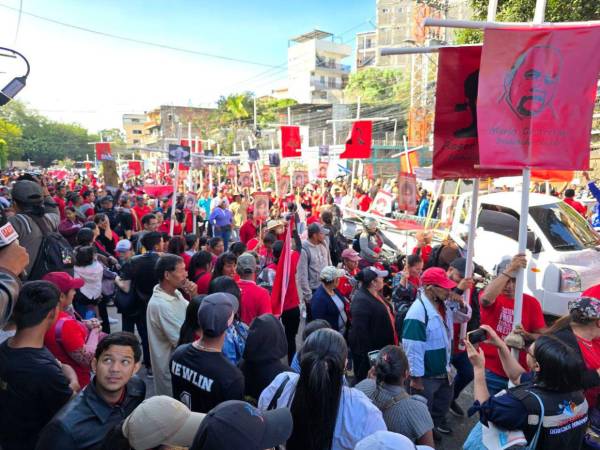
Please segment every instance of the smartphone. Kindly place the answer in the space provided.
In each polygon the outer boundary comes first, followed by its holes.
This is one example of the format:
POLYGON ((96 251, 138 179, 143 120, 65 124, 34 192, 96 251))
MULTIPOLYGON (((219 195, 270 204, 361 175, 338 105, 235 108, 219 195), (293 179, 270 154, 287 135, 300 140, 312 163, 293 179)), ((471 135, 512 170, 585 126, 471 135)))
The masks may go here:
POLYGON ((368 352, 368 357, 370 364, 370 365, 372 368, 375 364, 377 360, 380 350, 376 350, 374 351, 368 352))
POLYGON ((474 345, 484 341, 488 338, 488 335, 485 329, 479 328, 477 329, 472 331, 468 333, 467 334, 467 339, 468 339, 470 343, 474 345))

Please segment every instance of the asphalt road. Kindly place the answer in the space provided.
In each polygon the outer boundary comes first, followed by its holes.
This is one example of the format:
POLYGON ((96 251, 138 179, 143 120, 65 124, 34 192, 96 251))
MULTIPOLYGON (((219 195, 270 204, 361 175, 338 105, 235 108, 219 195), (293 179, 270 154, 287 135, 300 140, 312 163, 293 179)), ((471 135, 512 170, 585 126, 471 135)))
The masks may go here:
MULTIPOLYGON (((448 423, 452 431, 451 435, 444 436, 441 442, 436 442, 436 449, 440 450, 455 450, 462 449, 462 445, 466 437, 476 421, 477 415, 470 418, 459 418, 450 413, 448 415, 448 423)), ((463 409, 466 412, 473 402, 473 392, 471 383, 463 392, 457 401, 463 409)), ((145 368, 142 366, 138 375, 146 382, 147 392, 147 397, 154 396, 154 388, 152 379, 146 376, 145 368)), ((121 315, 117 312, 115 307, 109 307, 108 310, 110 317, 119 321, 115 324, 111 324, 111 331, 117 331, 121 330, 121 315)))

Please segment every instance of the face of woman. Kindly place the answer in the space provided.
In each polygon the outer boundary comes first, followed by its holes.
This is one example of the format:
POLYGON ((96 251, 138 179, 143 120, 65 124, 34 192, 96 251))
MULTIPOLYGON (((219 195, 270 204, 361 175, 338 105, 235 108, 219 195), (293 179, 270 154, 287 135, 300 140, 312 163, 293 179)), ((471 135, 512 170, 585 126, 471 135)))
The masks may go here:
POLYGON ((409 275, 413 277, 420 277, 421 274, 423 270, 423 263, 422 261, 411 267, 409 267, 409 275))
POLYGON ((232 277, 235 275, 236 271, 236 264, 234 263, 226 263, 223 268, 223 275, 227 276, 232 277))
POLYGON ((344 262, 344 264, 349 271, 353 271, 358 266, 358 262, 353 260, 345 259, 344 262))
POLYGON ((384 285, 384 281, 383 278, 379 277, 377 277, 371 284, 371 288, 378 292, 382 290, 384 285))

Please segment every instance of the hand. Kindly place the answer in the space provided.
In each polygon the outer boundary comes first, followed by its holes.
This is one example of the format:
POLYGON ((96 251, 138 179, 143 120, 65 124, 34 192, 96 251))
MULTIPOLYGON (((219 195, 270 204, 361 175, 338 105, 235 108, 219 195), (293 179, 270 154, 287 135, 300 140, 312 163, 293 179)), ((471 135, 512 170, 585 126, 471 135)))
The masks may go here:
POLYGON ((18 240, 12 242, 4 251, 0 252, 0 266, 7 270, 16 276, 20 275, 26 268, 30 261, 29 255, 26 249, 19 244, 18 240))
POLYGON ((61 364, 61 368, 65 376, 69 381, 69 386, 75 394, 81 390, 76 373, 73 368, 69 365, 65 364, 61 364))
POLYGON ((472 290, 474 284, 473 279, 474 278, 464 278, 458 283, 457 287, 459 290, 466 291, 467 289, 472 290))
POLYGON ((511 273, 516 272, 520 269, 525 269, 527 266, 527 260, 525 255, 523 254, 516 254, 512 259, 508 267, 507 268, 506 272, 511 273))
POLYGON ((521 335, 526 341, 533 341, 535 340, 535 336, 524 329, 521 324, 517 324, 514 329, 514 333, 521 335))
POLYGON ((482 349, 478 347, 477 348, 470 343, 468 339, 464 339, 464 343, 466 347, 468 356, 472 364, 475 369, 484 369, 485 365, 485 357, 482 349))
POLYGON ((96 328, 100 329, 102 325, 101 326, 101 322, 98 319, 94 318, 89 320, 84 320, 83 322, 88 329, 90 331, 96 328))
POLYGON ((413 390, 422 391, 424 390, 424 387, 423 382, 421 377, 411 377, 410 382, 410 386, 413 390))
POLYGON ((182 289, 185 293, 191 297, 197 296, 198 292, 198 286, 193 282, 189 280, 185 280, 184 285, 183 283, 182 289))
POLYGON ((498 335, 494 329, 488 325, 484 324, 480 324, 480 328, 485 330, 487 333, 488 338, 487 338, 485 342, 495 346, 496 347, 500 347, 502 346, 504 342, 498 335))
POLYGON ((371 367, 368 372, 367 377, 369 379, 375 380, 376 379, 375 368, 376 367, 371 367))

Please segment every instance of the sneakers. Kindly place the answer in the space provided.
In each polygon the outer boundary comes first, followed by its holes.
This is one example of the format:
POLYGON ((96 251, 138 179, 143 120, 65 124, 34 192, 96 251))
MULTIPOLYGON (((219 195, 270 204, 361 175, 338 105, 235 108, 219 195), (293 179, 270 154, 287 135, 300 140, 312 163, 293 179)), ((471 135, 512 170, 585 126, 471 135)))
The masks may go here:
POLYGON ((148 367, 147 369, 146 367, 146 375, 149 379, 153 379, 154 378, 152 368, 148 367))
POLYGON ((434 426, 434 431, 436 431, 441 434, 446 435, 450 435, 452 432, 453 431, 449 428, 447 424, 443 423, 444 424, 439 424, 434 426))
POLYGON ((460 417, 465 417, 465 413, 464 411, 456 401, 457 400, 453 400, 450 406, 450 412, 454 415, 460 417))

